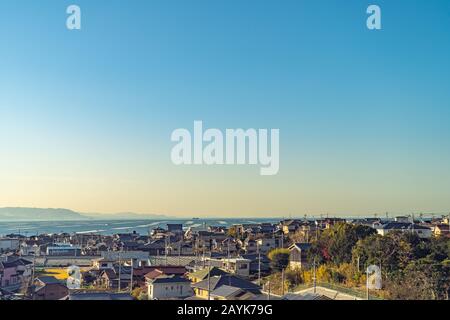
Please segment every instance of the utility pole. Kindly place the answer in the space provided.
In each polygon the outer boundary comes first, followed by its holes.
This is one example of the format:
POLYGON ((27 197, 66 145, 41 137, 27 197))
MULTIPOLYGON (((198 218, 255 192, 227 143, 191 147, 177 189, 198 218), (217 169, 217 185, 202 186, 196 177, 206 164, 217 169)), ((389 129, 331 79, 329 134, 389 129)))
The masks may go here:
POLYGON ((29 294, 31 293, 32 295, 32 292, 30 292, 31 286, 33 285, 35 274, 36 255, 36 252, 34 252, 33 259, 33 261, 32 274, 30 283, 27 289, 27 293, 29 294))
POLYGON ((259 243, 257 243, 258 257, 258 284, 260 287, 261 283, 261 258, 260 247, 259 243))
POLYGON ((119 260, 119 267, 118 282, 118 292, 122 291, 121 290, 121 252, 120 250, 118 254, 119 260))
POLYGON ((133 270, 134 272, 133 268, 134 270, 133 263, 133 258, 131 258, 131 277, 130 281, 131 279, 130 290, 130 294, 132 293, 133 289, 133 272, 134 274, 133 270))
POLYGON ((370 300, 369 291, 369 268, 367 268, 366 271, 366 300, 370 300))
POLYGON ((165 237, 165 263, 166 267, 168 263, 168 249, 167 238, 167 234, 165 237))
POLYGON ((211 300, 211 283, 210 279, 211 273, 210 275, 211 271, 211 251, 210 253, 210 257, 208 265, 208 301, 211 300))
POLYGON ((314 257, 313 264, 313 291, 315 295, 316 293, 316 261, 314 257))
POLYGON ((227 272, 229 272, 230 266, 230 238, 228 238, 227 241, 227 248, 228 252, 227 257, 227 272))
POLYGON ((268 299, 270 302, 271 298, 271 284, 269 280, 268 282, 268 299))

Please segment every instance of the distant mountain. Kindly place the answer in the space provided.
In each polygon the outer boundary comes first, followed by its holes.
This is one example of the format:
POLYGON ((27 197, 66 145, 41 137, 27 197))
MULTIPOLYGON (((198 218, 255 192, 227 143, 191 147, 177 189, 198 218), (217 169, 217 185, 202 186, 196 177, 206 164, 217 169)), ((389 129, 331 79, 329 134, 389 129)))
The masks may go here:
POLYGON ((57 220, 61 221, 78 220, 83 220, 90 219, 81 214, 68 209, 34 208, 0 208, 0 221, 46 221, 57 220))
POLYGON ((109 214, 87 213, 81 213, 66 209, 25 208, 20 207, 16 208, 0 208, 0 221, 50 221, 54 220, 59 221, 93 220, 137 220, 172 219, 169 217, 164 215, 150 214, 140 214, 128 212, 123 213, 109 214))

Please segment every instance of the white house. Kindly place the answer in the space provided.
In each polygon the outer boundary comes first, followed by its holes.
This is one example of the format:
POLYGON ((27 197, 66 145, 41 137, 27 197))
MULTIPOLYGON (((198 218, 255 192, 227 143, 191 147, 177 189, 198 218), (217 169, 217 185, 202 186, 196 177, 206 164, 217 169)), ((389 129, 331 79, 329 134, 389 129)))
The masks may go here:
POLYGON ((20 254, 26 256, 40 256, 41 254, 40 246, 36 244, 27 244, 26 242, 22 242, 20 245, 20 254))
POLYGON ((431 228, 416 224, 404 222, 389 222, 377 228, 377 233, 383 236, 395 231, 415 233, 421 238, 429 238, 432 236, 432 232, 431 228))
POLYGON ((261 254, 262 253, 267 253, 271 250, 277 247, 275 238, 261 238, 257 240, 256 239, 257 245, 257 247, 261 254))
POLYGON ((178 276, 174 275, 172 276, 161 276, 154 279, 147 279, 146 283, 148 291, 148 300, 174 299, 181 299, 189 297, 193 295, 193 291, 191 287, 191 283, 188 279, 178 276))

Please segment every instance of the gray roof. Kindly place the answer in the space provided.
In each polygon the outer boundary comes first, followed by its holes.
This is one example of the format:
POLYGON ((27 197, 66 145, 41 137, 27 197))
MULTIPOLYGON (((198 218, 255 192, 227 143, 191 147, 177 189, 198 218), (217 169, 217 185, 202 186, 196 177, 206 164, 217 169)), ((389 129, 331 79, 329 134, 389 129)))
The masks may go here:
MULTIPOLYGON (((239 277, 235 275, 224 275, 218 276, 210 277, 210 286, 211 290, 215 290, 224 285, 236 287, 256 294, 260 294, 260 287, 257 285, 249 281, 239 277)), ((204 290, 208 290, 208 279, 199 282, 192 285, 192 287, 197 288, 204 290)))
POLYGON ((379 229, 388 230, 410 230, 414 229, 419 230, 430 230, 430 228, 416 224, 414 224, 406 222, 389 222, 379 227, 379 229))
POLYGON ((282 300, 333 300, 325 296, 318 294, 314 294, 310 293, 300 294, 291 293, 284 295, 282 298, 282 300))
POLYGON ((183 277, 177 276, 162 276, 151 280, 152 285, 153 284, 158 283, 184 283, 189 282, 191 281, 183 277))
POLYGON ((223 285, 211 292, 211 295, 221 297, 228 297, 236 294, 243 291, 243 290, 237 287, 230 286, 226 285, 223 285))
POLYGON ((75 293, 70 293, 69 298, 69 300, 98 300, 96 301, 103 300, 133 300, 133 298, 130 294, 126 293, 121 293, 99 292, 73 292, 75 293))
POLYGON ((43 277, 38 277, 37 280, 45 284, 62 284, 62 282, 54 277, 52 276, 41 276, 43 277))

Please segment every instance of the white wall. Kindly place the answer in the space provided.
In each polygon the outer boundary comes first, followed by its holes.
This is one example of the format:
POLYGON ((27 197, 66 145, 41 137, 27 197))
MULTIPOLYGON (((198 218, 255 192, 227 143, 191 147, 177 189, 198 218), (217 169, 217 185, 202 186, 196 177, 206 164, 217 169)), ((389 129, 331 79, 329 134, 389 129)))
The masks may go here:
POLYGON ((189 282, 182 282, 178 283, 165 283, 148 284, 148 296, 151 300, 155 299, 176 298, 187 297, 193 295, 193 291, 191 287, 189 282))

